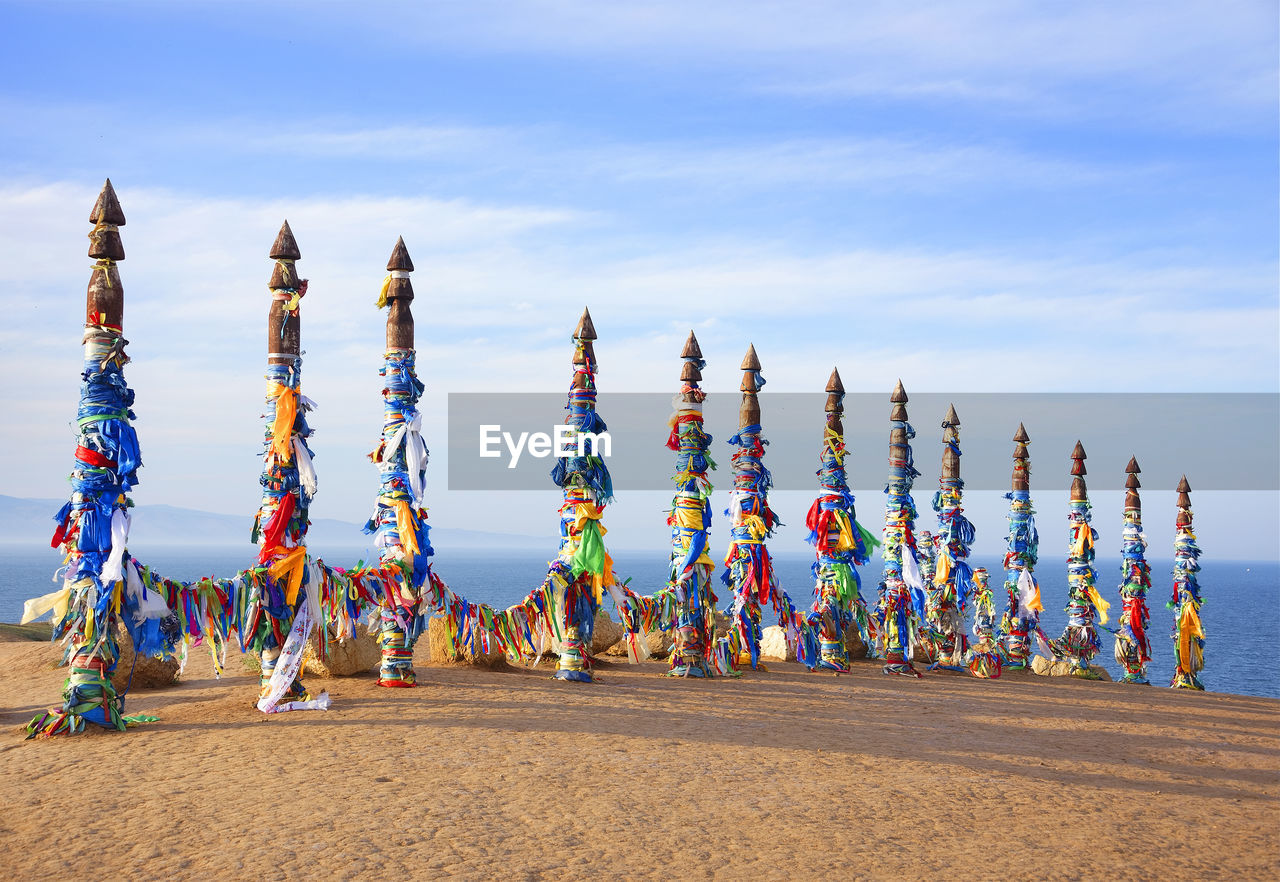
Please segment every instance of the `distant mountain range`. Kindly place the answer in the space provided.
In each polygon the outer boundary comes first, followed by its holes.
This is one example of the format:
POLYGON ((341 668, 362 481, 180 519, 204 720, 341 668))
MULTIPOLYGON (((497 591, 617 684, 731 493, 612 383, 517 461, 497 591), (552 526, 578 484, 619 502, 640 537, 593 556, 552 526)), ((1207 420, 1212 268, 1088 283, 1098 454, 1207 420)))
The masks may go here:
MULTIPOLYGON (((142 546, 189 545, 230 546, 246 544, 249 540, 251 517, 219 514, 165 505, 139 505, 134 508, 130 539, 142 546)), ((18 498, 0 495, 0 544, 47 545, 55 528, 53 517, 66 500, 18 498)), ((531 549, 547 547, 548 538, 514 534, 500 534, 478 531, 433 527, 431 533, 433 545, 462 548, 490 548, 531 549)), ((334 519, 314 519, 308 531, 309 541, 319 547, 364 547, 371 544, 371 538, 362 532, 363 525, 334 519)))

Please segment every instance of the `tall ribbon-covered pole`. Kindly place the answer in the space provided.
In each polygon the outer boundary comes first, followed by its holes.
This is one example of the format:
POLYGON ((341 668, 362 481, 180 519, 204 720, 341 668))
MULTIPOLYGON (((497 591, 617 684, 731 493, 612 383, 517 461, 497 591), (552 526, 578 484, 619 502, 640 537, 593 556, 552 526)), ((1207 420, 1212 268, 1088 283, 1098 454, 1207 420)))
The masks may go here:
POLYGON ((1097 533, 1091 526, 1091 507, 1084 478, 1086 453, 1079 440, 1071 453, 1073 482, 1070 491, 1069 518, 1068 595, 1066 610, 1068 621, 1063 633, 1054 646, 1055 654, 1071 661, 1071 675, 1087 679, 1098 679, 1099 675, 1092 671, 1090 664, 1100 648, 1100 641, 1094 623, 1096 617, 1105 625, 1109 606, 1101 597, 1096 588, 1096 572, 1093 566, 1097 533))
POLYGON ((1123 610, 1115 637, 1114 653, 1116 661, 1125 669, 1121 682, 1149 685, 1145 666, 1150 659, 1150 646, 1146 632, 1150 619, 1145 597, 1151 585, 1150 568, 1145 559, 1146 540, 1142 527, 1141 499, 1138 492, 1140 485, 1138 476, 1140 469, 1134 456, 1126 466, 1126 485, 1121 543, 1122 559, 1122 571, 1119 591, 1123 605, 1123 610))
POLYGON ((583 649, 591 644, 595 613, 599 609, 604 589, 614 584, 613 565, 602 538, 606 532, 601 521, 606 504, 612 500, 612 484, 606 464, 600 454, 601 440, 596 438, 608 429, 596 411, 596 361, 592 343, 597 337, 589 312, 586 308, 574 333, 573 379, 568 393, 565 444, 576 448, 576 454, 560 457, 551 473, 553 481, 563 490, 559 560, 565 582, 562 606, 563 635, 556 679, 590 683, 589 657, 583 649))
POLYGON ((300 302, 307 291, 307 280, 299 278, 295 262, 302 257, 289 225, 285 220, 268 255, 275 262, 268 286, 271 295, 267 325, 267 382, 261 503, 253 524, 252 539, 259 546, 258 567, 248 581, 236 614, 242 649, 259 652, 261 663, 259 709, 265 713, 328 708, 328 694, 313 699, 299 680, 303 653, 313 629, 322 623, 319 573, 307 554, 308 507, 318 487, 307 438, 312 434, 304 415, 315 406, 301 393, 300 302))
POLYGON ((677 453, 674 479, 676 490, 668 523, 672 530, 669 583, 673 588, 678 611, 669 674, 673 676, 712 677, 715 671, 710 662, 713 650, 715 625, 714 610, 717 599, 712 587, 712 575, 715 565, 708 552, 712 486, 706 473, 716 465, 707 454, 712 437, 704 430, 703 405, 706 394, 699 386, 705 364, 696 336, 691 331, 681 353, 680 391, 674 399, 667 446, 677 453))
POLYGON ((959 419, 953 405, 949 407, 942 423, 944 446, 940 474, 940 486, 932 502, 939 524, 937 565, 931 588, 930 626, 937 636, 934 666, 956 671, 964 670, 963 662, 967 648, 963 625, 963 617, 972 588, 972 570, 967 560, 975 534, 974 527, 964 515, 962 507, 963 481, 960 475, 959 419))
MULTIPOLYGON (((126 384, 122 367, 128 362, 123 335, 123 289, 117 265, 125 256, 118 228, 127 222, 111 183, 107 180, 90 214, 89 256, 94 259, 86 299, 86 318, 83 342, 84 361, 77 418, 78 431, 70 501, 55 515, 56 529, 50 545, 66 555, 62 588, 25 604, 24 623, 53 610, 53 641, 69 640, 66 659, 71 670, 64 686, 63 705, 36 718, 27 726, 28 738, 80 733, 88 722, 109 729, 124 730, 123 700, 111 683, 119 657, 117 625, 122 622, 129 628, 139 654, 159 649, 158 637, 141 646, 136 619, 148 617, 136 570, 125 552, 130 523, 128 493, 138 482, 136 470, 142 465, 136 434, 132 426, 134 393, 126 384)), ((167 616, 165 605, 153 593, 149 599, 167 616)))
POLYGON ((376 510, 364 530, 374 533, 382 566, 399 570, 400 578, 386 580, 384 594, 379 603, 381 656, 378 685, 388 687, 412 687, 417 684, 413 664, 414 645, 429 618, 425 601, 431 581, 431 548, 424 499, 428 452, 421 435, 421 416, 417 405, 424 386, 417 378, 414 323, 411 307, 414 295, 410 274, 415 268, 402 238, 398 238, 390 257, 378 305, 387 307, 386 347, 380 372, 384 379, 384 422, 379 444, 370 456, 381 474, 376 510))
POLYGON ((826 386, 825 425, 817 475, 821 489, 807 515, 808 539, 816 547, 816 560, 812 567, 815 578, 815 601, 811 610, 818 620, 818 650, 816 658, 805 658, 811 670, 823 669, 845 674, 850 670, 846 633, 855 626, 864 645, 870 646, 867 608, 861 593, 861 583, 857 568, 865 564, 878 542, 856 521, 855 500, 847 484, 843 419, 845 389, 834 367, 826 386))
POLYGON ((1175 612, 1173 633, 1175 656, 1175 672, 1171 682, 1173 688, 1205 690, 1198 673, 1204 668, 1204 653, 1205 637, 1200 616, 1201 597, 1197 574, 1200 570, 1199 558, 1201 553, 1196 541, 1190 498, 1191 488, 1184 474, 1177 488, 1177 508, 1173 574, 1173 595, 1168 606, 1175 612))
POLYGON ((726 515, 730 518, 731 540, 724 562, 726 567, 720 578, 735 594, 730 614, 738 631, 741 646, 746 648, 751 668, 759 667, 761 606, 779 602, 776 578, 765 541, 780 523, 769 506, 768 495, 772 482, 771 474, 763 462, 766 442, 762 437, 758 393, 765 383, 756 351, 751 344, 740 366, 743 373, 738 431, 728 442, 738 448, 732 455, 734 485, 726 515))
POLYGON ((1004 560, 1005 586, 1008 596, 1008 605, 1001 622, 1003 668, 1018 670, 1029 667, 1031 634, 1039 632, 1039 613, 1043 611, 1038 584, 1033 574, 1038 558, 1039 540, 1029 488, 1030 463, 1027 445, 1030 440, 1021 422, 1014 438, 1015 445, 1010 493, 1004 495, 1010 502, 1007 550, 1004 560))
POLYGON ((891 395, 889 451, 889 475, 886 487, 886 517, 884 531, 884 571, 883 626, 885 663, 883 673, 921 677, 911 662, 917 634, 924 613, 924 592, 915 551, 914 523, 917 513, 911 491, 914 480, 920 473, 914 468, 910 441, 916 435, 909 423, 906 405, 908 398, 900 379, 891 395))

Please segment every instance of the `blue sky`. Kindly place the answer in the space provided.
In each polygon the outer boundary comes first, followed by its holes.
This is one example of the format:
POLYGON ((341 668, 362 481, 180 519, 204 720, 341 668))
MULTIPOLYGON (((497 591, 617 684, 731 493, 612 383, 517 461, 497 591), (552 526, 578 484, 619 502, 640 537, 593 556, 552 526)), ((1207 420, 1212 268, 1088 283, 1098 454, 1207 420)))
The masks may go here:
MULTIPOLYGON (((1277 15, 1274 3, 947 3, 943 4, 751 3, 0 3, 0 287, 0 363, 14 382, 1 392, 0 444, 28 464, 4 484, 11 496, 64 496, 70 463, 87 211, 104 177, 111 176, 126 210, 126 316, 145 465, 136 500, 250 514, 255 507, 267 250, 283 217, 293 224, 313 286, 304 305, 305 391, 317 401, 318 516, 363 519, 377 485, 364 455, 378 433, 382 316, 372 306, 391 245, 403 234, 417 265, 415 310, 430 443, 443 452, 444 392, 562 389, 568 377, 567 336, 585 302, 596 317, 602 386, 641 392, 674 387, 680 342, 697 328, 713 392, 737 394, 737 363, 748 340, 757 346, 772 390, 820 390, 834 361, 851 391, 889 390, 898 376, 914 391, 1278 391, 1277 15)), ((443 462, 435 459, 432 521, 460 527, 509 516, 529 531, 554 528, 554 492, 486 498, 443 491, 443 462)), ((1197 496, 1203 534, 1234 554, 1277 553, 1276 495, 1256 494, 1245 534, 1232 525, 1233 501, 1197 496)), ((662 498, 639 493, 610 512, 619 544, 662 544, 662 498)), ((990 511, 978 543, 995 551, 1004 532, 997 502, 973 500, 990 511)), ((1104 544, 1120 517, 1099 505, 1104 544)), ((881 500, 862 499, 861 519, 875 524, 881 500)), ((808 500, 779 500, 796 525, 808 500)), ((801 549, 798 526, 780 542, 801 549)), ((1052 525, 1059 504, 1040 503, 1052 525)))

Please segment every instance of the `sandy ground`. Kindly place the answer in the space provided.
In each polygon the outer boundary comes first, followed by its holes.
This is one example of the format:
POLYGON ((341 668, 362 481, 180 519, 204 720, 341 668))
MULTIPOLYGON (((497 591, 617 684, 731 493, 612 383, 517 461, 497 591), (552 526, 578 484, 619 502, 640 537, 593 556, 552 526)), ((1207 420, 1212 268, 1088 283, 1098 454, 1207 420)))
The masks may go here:
POLYGON ((1277 878, 1280 867, 1280 701, 1011 675, 994 682, 941 673, 919 681, 883 677, 873 662, 858 662, 851 676, 818 675, 784 662, 738 681, 672 681, 658 676, 661 664, 604 666, 600 685, 571 685, 550 680, 546 670, 497 673, 458 667, 419 667, 421 686, 413 690, 379 689, 371 676, 328 681, 333 710, 266 717, 251 708, 256 683, 236 659, 219 682, 201 651, 179 687, 130 696, 126 711, 162 717, 133 731, 24 743, 18 727, 59 696, 63 673, 51 668, 48 644, 0 643, 0 833, 2 878, 362 878, 571 879, 1153 879, 1277 878))

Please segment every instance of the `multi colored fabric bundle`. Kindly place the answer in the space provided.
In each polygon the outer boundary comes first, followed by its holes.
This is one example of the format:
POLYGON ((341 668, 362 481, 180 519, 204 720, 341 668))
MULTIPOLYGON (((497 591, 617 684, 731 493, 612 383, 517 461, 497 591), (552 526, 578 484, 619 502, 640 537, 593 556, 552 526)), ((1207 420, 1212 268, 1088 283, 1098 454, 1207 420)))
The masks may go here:
POLYGON ((940 475, 940 488, 933 498, 932 504, 939 520, 938 563, 929 593, 930 602, 927 612, 930 628, 936 635, 933 666, 956 671, 964 670, 964 660, 967 650, 967 638, 963 630, 963 618, 972 588, 972 570, 967 560, 975 534, 974 525, 963 515, 962 496, 964 483, 960 475, 959 419, 952 405, 942 422, 944 450, 940 475))
POLYGON ((1145 598, 1151 585, 1150 568, 1145 559, 1146 540, 1142 530, 1141 502, 1138 494, 1140 470, 1135 457, 1127 465, 1126 494, 1124 508, 1124 521, 1121 540, 1122 562, 1122 576, 1119 588, 1123 609, 1115 636, 1114 654, 1116 661, 1125 669, 1121 682, 1150 685, 1146 674, 1146 665, 1150 658, 1150 645, 1145 631, 1151 622, 1145 598))
POLYGON ((1177 510, 1173 573, 1173 595, 1168 605, 1174 612, 1173 636, 1175 655, 1175 672, 1171 682, 1173 688, 1205 690, 1198 673, 1204 668, 1205 636, 1200 616, 1201 598, 1197 574, 1200 570, 1199 558, 1201 553, 1196 541, 1189 495, 1191 489, 1184 474, 1178 486, 1177 510))
POLYGON ((1100 649, 1100 640, 1094 624, 1096 617, 1105 625, 1109 606, 1101 597, 1096 588, 1096 572, 1093 566, 1097 533, 1090 525, 1091 508, 1084 479, 1086 453, 1078 441, 1072 454, 1073 463, 1071 471, 1073 478, 1069 507, 1068 601, 1066 608, 1068 622, 1061 637, 1051 645, 1055 656, 1070 660, 1072 675, 1088 679, 1097 679, 1099 675, 1092 671, 1090 663, 1100 649))
POLYGON ((1039 615, 1043 610, 1038 583, 1033 574, 1038 558, 1039 540, 1029 488, 1030 467, 1027 444, 1030 440, 1021 422, 1013 439, 1016 443, 1010 493, 1004 495, 1010 500, 1008 547, 1003 563, 1008 604, 1000 626, 1003 667, 1016 670, 1028 668, 1030 655, 1030 635, 1034 634, 1046 648, 1046 654, 1052 654, 1039 626, 1039 615))
POLYGON ((883 536, 884 590, 882 601, 884 673, 920 677, 912 662, 925 605, 924 587, 918 565, 914 524, 917 513, 911 491, 914 480, 920 474, 914 467, 910 441, 916 434, 908 422, 906 394, 900 380, 890 398, 893 404, 889 445, 889 475, 886 487, 886 518, 883 536))
POLYGON ((816 548, 816 560, 812 567, 815 580, 815 600, 806 624, 817 632, 818 650, 815 654, 805 639, 800 642, 801 658, 811 670, 822 669, 844 674, 850 670, 846 631, 855 627, 864 647, 871 643, 868 613, 857 568, 865 564, 879 542, 856 521, 854 497, 848 486, 844 462, 846 453, 842 420, 844 389, 837 370, 833 371, 827 386, 826 424, 817 475, 821 490, 807 514, 808 540, 816 548))
POLYGON ((713 660, 715 641, 715 605, 718 599, 712 588, 712 573, 715 565, 708 552, 712 485, 707 477, 708 470, 717 467, 707 454, 712 437, 704 430, 702 406, 706 396, 698 384, 706 364, 692 330, 680 355, 683 360, 680 391, 674 398, 667 446, 677 453, 674 481, 677 487, 668 521, 673 533, 668 586, 675 607, 675 630, 668 674, 675 676, 710 677, 714 672, 713 660))
POLYGON ((926 529, 916 534, 916 560, 921 582, 925 587, 924 594, 925 598, 924 613, 920 618, 917 636, 917 644, 928 658, 931 665, 938 659, 938 645, 941 641, 941 632, 935 630, 932 624, 933 616, 933 605, 938 593, 934 586, 937 564, 939 537, 926 529))
POLYGON ((752 345, 743 360, 742 402, 739 413, 739 430, 728 442, 738 448, 732 455, 734 484, 726 514, 730 519, 731 540, 725 558, 721 581, 733 591, 733 600, 727 612, 738 634, 739 643, 746 651, 746 658, 739 658, 739 665, 749 663, 753 670, 759 666, 762 605, 772 605, 781 613, 781 598, 766 541, 780 523, 769 506, 768 497, 773 478, 762 461, 767 443, 761 436, 760 412, 757 394, 765 383, 755 351, 752 345))
POLYGON ((972 600, 974 615, 972 630, 974 640, 967 656, 968 671, 975 677, 985 679, 999 678, 1003 662, 998 646, 995 624, 995 607, 989 572, 983 567, 975 567, 972 574, 973 580, 972 600))
POLYGON ((125 258, 118 230, 126 222, 111 183, 107 181, 92 211, 89 256, 95 258, 87 298, 87 321, 83 337, 84 359, 77 416, 78 434, 70 500, 55 516, 56 528, 50 545, 66 554, 60 589, 25 603, 23 623, 53 611, 53 640, 67 642, 63 661, 70 666, 61 706, 37 717, 26 727, 28 738, 81 733, 87 723, 118 730, 139 719, 123 716, 124 697, 111 684, 120 653, 116 628, 123 623, 140 655, 165 654, 165 631, 173 631, 173 620, 163 599, 145 588, 126 549, 130 524, 128 491, 138 483, 137 470, 142 464, 137 436, 132 424, 134 395, 123 376, 126 340, 122 336, 123 294, 117 263, 125 258))

